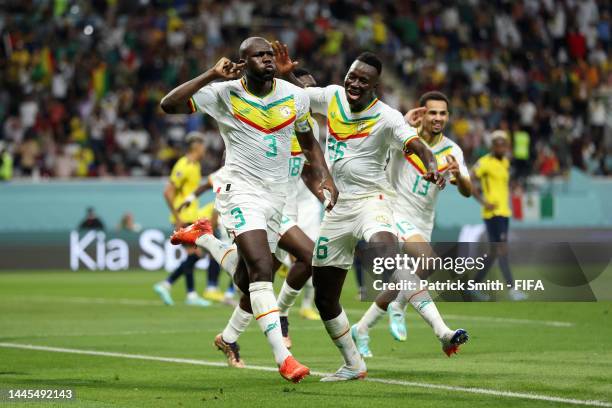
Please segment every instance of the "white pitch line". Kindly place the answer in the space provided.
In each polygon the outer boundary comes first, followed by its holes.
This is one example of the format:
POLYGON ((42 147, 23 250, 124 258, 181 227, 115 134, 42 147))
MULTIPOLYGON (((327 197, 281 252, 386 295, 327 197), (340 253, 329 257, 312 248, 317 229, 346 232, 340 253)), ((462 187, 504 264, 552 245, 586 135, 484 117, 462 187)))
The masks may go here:
MULTIPOLYGON (((68 297, 41 296, 28 296, 27 299, 31 301, 46 302, 46 301, 64 303, 95 304, 115 304, 135 306, 164 306, 161 301, 141 299, 119 298, 68 297)), ((532 324, 555 327, 573 327, 575 324, 571 322, 512 318, 489 316, 475 316, 465 315, 445 314, 444 317, 452 319, 515 324, 532 324)), ((354 309, 344 309, 348 314, 363 314, 366 310, 354 309)), ((23 301, 24 297, 8 299, 14 300, 23 301)))
MULTIPOLYGON (((553 402, 574 405, 578 405, 602 407, 612 407, 612 402, 597 400, 586 400, 565 398, 545 395, 480 388, 475 388, 416 382, 409 381, 371 378, 366 378, 364 381, 393 385, 469 393, 475 394, 490 395, 498 397, 514 398, 553 402)), ((191 359, 162 357, 146 355, 78 349, 63 348, 14 343, 0 343, 0 347, 9 348, 52 352, 121 358, 195 365, 217 367, 227 367, 226 363, 208 361, 191 359)), ((275 372, 279 369, 273 367, 249 365, 245 369, 271 372, 275 372)), ((329 373, 313 371, 310 375, 321 377, 329 375, 329 373)))

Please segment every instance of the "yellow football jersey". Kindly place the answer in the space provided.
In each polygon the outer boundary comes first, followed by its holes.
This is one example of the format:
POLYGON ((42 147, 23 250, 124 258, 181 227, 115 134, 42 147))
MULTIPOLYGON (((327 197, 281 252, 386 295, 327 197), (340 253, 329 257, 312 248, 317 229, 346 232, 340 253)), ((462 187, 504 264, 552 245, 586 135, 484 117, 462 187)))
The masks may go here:
POLYGON ((479 178, 483 193, 484 199, 496 206, 494 210, 487 210, 483 205, 482 212, 482 218, 487 219, 497 216, 510 217, 511 213, 509 205, 509 191, 510 163, 507 158, 498 159, 489 153, 479 159, 474 167, 474 174, 479 178))
MULTIPOLYGON (((195 192, 201 181, 201 168, 199 162, 190 162, 187 157, 183 157, 177 161, 172 170, 170 177, 170 182, 176 187, 176 195, 173 202, 174 209, 185 201, 186 197, 195 192)), ((191 223, 198 219, 198 210, 199 204, 197 198, 187 207, 182 210, 179 214, 182 222, 191 223)), ((174 215, 170 214, 170 222, 175 223, 174 215)))

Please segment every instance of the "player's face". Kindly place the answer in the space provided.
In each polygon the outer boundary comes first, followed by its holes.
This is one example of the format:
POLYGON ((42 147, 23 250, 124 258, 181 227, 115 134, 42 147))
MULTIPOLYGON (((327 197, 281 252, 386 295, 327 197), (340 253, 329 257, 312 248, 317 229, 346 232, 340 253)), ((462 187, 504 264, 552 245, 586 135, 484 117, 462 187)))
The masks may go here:
POLYGON ((351 66, 345 78, 344 86, 346 97, 350 105, 362 106, 368 103, 373 99, 375 89, 378 83, 379 75, 375 68, 360 61, 355 61, 351 66))
POLYGON ((442 133, 448 121, 449 116, 447 103, 445 101, 435 100, 428 100, 425 105, 427 111, 424 117, 423 126, 428 133, 435 136, 442 133))
POLYGON ((505 156, 507 152, 508 146, 508 144, 506 140, 502 138, 496 138, 493 142, 492 146, 492 150, 495 156, 500 157, 505 156))
POLYGON ((316 86, 316 82, 313 76, 311 75, 303 75, 298 78, 300 82, 304 85, 305 88, 311 87, 315 87, 316 86))
POLYGON ((276 66, 274 60, 274 55, 272 47, 270 43, 262 41, 258 41, 250 45, 246 51, 246 67, 247 73, 257 78, 264 80, 272 80, 276 72, 276 66))
POLYGON ((194 155, 196 156, 196 160, 201 160, 205 157, 206 149, 204 143, 194 143, 193 148, 194 155))

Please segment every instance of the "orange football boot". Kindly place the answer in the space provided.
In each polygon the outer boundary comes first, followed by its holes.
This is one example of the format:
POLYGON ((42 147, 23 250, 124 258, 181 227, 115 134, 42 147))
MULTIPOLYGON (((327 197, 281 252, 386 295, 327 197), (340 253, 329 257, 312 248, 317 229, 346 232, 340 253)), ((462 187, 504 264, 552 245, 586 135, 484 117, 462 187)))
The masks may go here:
POLYGON ((196 239, 205 234, 213 234, 212 226, 209 220, 205 218, 203 218, 186 227, 181 228, 173 233, 171 237, 171 242, 173 245, 186 244, 191 245, 195 245, 196 239))
POLYGON ((282 377, 289 381, 296 383, 298 383, 310 374, 310 369, 297 361, 294 357, 290 355, 283 362, 279 368, 279 372, 282 377))

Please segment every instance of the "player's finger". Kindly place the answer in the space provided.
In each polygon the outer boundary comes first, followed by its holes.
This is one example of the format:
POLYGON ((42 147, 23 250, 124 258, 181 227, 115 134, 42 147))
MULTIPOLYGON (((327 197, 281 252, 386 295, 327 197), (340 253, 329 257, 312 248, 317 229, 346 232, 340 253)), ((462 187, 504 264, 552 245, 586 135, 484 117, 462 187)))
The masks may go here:
POLYGON ((456 161, 455 157, 451 154, 447 155, 446 158, 447 162, 449 162, 449 164, 456 163, 458 162, 456 161))

